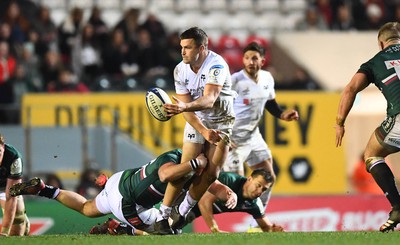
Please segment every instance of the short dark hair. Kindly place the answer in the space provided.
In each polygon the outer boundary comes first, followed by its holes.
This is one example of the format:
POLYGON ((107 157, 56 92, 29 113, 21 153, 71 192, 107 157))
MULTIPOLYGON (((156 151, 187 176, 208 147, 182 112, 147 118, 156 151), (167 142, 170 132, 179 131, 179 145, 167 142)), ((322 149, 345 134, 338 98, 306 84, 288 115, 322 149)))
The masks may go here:
POLYGON ((266 51, 264 47, 257 42, 253 42, 255 41, 251 42, 243 49, 243 54, 247 52, 248 51, 253 51, 257 52, 262 56, 260 57, 265 57, 265 53, 266 51))
POLYGON ((194 39, 195 43, 197 46, 198 47, 202 45, 206 47, 207 49, 208 45, 208 36, 205 31, 201 29, 198 27, 191 27, 183 32, 180 36, 181 41, 183 39, 194 39))
POLYGON ((254 170, 251 174, 251 177, 254 178, 259 177, 257 176, 262 176, 264 180, 268 183, 269 183, 273 184, 274 180, 272 175, 271 172, 265 169, 258 169, 254 170))

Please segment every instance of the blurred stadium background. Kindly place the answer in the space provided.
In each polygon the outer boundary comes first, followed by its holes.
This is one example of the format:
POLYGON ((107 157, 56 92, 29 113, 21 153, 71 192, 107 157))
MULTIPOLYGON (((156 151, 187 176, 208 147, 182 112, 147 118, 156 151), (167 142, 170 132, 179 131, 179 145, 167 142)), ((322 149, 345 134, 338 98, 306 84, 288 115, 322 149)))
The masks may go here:
MULTIPOLYGON (((370 133, 384 118, 386 105, 379 92, 370 87, 360 95, 346 124, 345 146, 341 148, 334 148, 334 124, 340 92, 361 64, 378 52, 376 37, 379 25, 386 21, 395 21, 399 1, 356 0, 173 0, 2 0, 0 6, 2 31, 5 23, 9 25, 11 36, 0 32, 0 40, 10 44, 10 53, 24 69, 27 76, 0 78, 0 131, 9 143, 17 147, 23 155, 25 177, 44 176, 51 173, 60 178, 66 189, 76 190, 84 170, 91 169, 109 174, 128 168, 140 166, 163 151, 181 146, 184 118, 176 117, 167 122, 161 123, 152 118, 145 108, 144 99, 146 89, 156 86, 165 89, 170 95, 174 94, 171 68, 179 61, 179 50, 176 46, 176 34, 192 26, 200 26, 210 35, 210 48, 222 54, 230 64, 232 72, 241 68, 241 48, 252 39, 261 42, 267 47, 267 63, 265 68, 273 73, 276 80, 277 100, 286 107, 296 107, 300 114, 300 122, 287 124, 266 115, 260 127, 273 152, 278 179, 267 211, 273 221, 284 224, 288 231, 375 230, 386 220, 388 207, 382 195, 358 192, 353 185, 353 173, 370 133), (104 52, 112 46, 108 41, 117 27, 135 30, 126 37, 126 46, 141 47, 139 35, 144 28, 149 32, 151 43, 158 43, 142 54, 163 59, 160 63, 142 64, 140 58, 121 62, 117 72, 108 70, 110 62, 102 55, 94 73, 87 74, 84 65, 75 61, 82 57, 82 31, 91 18, 95 6, 104 24, 97 29, 106 28, 106 40, 99 52, 104 52), (48 52, 55 52, 59 55, 62 65, 69 68, 76 79, 87 86, 89 91, 73 93, 49 89, 41 72, 48 52), (42 6, 47 8, 55 28, 43 31, 45 25, 38 24, 38 14, 42 6), (21 16, 12 21, 7 13, 10 3, 17 3, 21 16), (339 15, 344 5, 350 16, 350 25, 339 24, 339 15), (74 28, 65 24, 74 14, 81 13, 82 17, 74 28), (42 37, 52 30, 57 38, 49 40, 42 37), (22 28, 22 16, 30 25, 26 31, 22 28), (69 47, 69 52, 63 53, 62 42, 69 47), (29 33, 37 33, 36 39, 29 33), (33 90, 28 83, 37 86, 33 90)), ((86 232, 95 221, 71 214, 61 217, 56 214, 68 212, 54 202, 27 197, 27 209, 32 221, 39 224, 35 234, 86 232), (40 207, 44 202, 49 207, 47 216, 40 207), (71 224, 67 230, 64 223, 71 224)), ((245 231, 251 221, 247 215, 219 215, 222 229, 234 231, 245 231)), ((206 232, 200 219, 194 225, 193 230, 206 232)), ((398 155, 389 158, 390 163, 398 162, 398 155)), ((398 166, 392 164, 397 179, 399 171, 398 166)))

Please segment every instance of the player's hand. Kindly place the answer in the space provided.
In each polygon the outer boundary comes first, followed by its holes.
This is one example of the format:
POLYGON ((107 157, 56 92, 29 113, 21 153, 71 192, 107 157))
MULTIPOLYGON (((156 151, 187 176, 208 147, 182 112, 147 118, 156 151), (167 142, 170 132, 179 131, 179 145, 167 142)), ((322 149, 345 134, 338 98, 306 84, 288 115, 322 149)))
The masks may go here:
POLYGON ((237 203, 237 194, 234 192, 230 190, 228 191, 227 192, 227 196, 228 198, 225 204, 225 206, 229 209, 234 209, 236 207, 237 203))
POLYGON ((222 132, 218 130, 208 129, 206 131, 202 133, 203 136, 206 140, 212 144, 217 144, 222 138, 221 133, 222 132))
POLYGON ((164 109, 167 113, 168 118, 173 116, 181 113, 184 112, 187 107, 186 103, 185 103, 174 96, 172 96, 173 100, 177 103, 173 104, 171 104, 167 103, 163 105, 164 109))
POLYGON ((342 140, 344 136, 345 132, 345 128, 346 127, 337 125, 335 126, 336 134, 336 147, 338 147, 342 145, 342 140))
POLYGON ((279 225, 273 224, 271 227, 270 233, 271 232, 283 232, 285 231, 283 227, 279 225))
POLYGON ((297 121, 299 119, 299 115, 297 111, 295 110, 286 110, 288 111, 284 111, 281 115, 281 119, 287 121, 293 121, 293 120, 297 121))

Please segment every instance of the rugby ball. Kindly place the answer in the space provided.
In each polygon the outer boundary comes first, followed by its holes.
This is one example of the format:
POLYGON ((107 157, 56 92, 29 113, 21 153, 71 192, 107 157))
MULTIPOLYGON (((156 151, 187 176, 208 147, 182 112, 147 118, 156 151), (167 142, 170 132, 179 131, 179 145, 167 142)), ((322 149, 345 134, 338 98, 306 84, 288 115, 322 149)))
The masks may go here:
POLYGON ((146 96, 146 106, 151 115, 155 118, 160 121, 167 121, 171 118, 166 116, 167 113, 164 110, 163 105, 167 103, 173 104, 170 98, 167 93, 163 90, 159 88, 152 88, 147 91, 146 96))

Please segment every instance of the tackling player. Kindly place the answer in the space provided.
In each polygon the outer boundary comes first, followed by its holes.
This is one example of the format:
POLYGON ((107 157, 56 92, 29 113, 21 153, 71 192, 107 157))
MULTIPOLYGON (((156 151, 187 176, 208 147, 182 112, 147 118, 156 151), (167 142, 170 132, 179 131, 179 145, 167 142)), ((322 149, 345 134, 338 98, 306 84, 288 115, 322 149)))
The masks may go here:
POLYGON ((197 202, 217 178, 224 163, 229 149, 231 130, 234 122, 233 101, 235 94, 231 89, 231 78, 228 65, 221 56, 212 51, 208 50, 208 36, 203 30, 197 27, 191 27, 180 35, 181 54, 183 60, 175 67, 174 74, 175 87, 177 96, 172 96, 176 104, 165 104, 164 108, 170 117, 182 113, 186 121, 184 132, 182 161, 188 161, 203 151, 210 162, 200 177, 195 179, 182 203, 172 209, 172 204, 182 189, 181 185, 173 182, 169 182, 155 227, 159 234, 173 234, 172 228, 178 230, 184 223, 184 217, 197 202), (171 216, 174 221, 170 227, 167 219, 171 216))
POLYGON ((29 235, 30 224, 26 214, 23 197, 14 197, 10 195, 9 188, 13 185, 22 182, 23 172, 23 163, 20 152, 10 144, 5 143, 4 137, 0 134, 0 202, 3 215, 0 236, 16 236, 29 235))
MULTIPOLYGON (((208 191, 204 194, 200 200, 191 210, 188 214, 185 221, 185 225, 191 222, 197 217, 202 216, 208 226, 213 233, 222 232, 219 228, 214 218, 214 214, 218 214, 226 212, 245 212, 251 215, 256 221, 263 232, 279 232, 284 231, 283 227, 271 223, 265 214, 265 210, 259 197, 273 185, 273 178, 271 173, 263 169, 252 171, 252 174, 247 178, 234 173, 221 172, 217 180, 209 187, 208 191), (227 186, 232 191, 227 191, 220 186, 227 186), (234 203, 232 196, 236 200, 234 203)), ((123 230, 118 226, 125 227, 125 224, 119 224, 116 220, 109 219, 101 225, 92 228, 91 233, 102 234, 110 234, 114 235, 125 234, 131 234, 131 232, 125 233, 119 233, 118 230, 123 230)), ((179 196, 184 198, 184 195, 179 196)))
POLYGON ((181 163, 182 152, 179 148, 162 154, 155 159, 140 168, 130 169, 113 174, 107 181, 103 190, 92 200, 88 200, 84 197, 74 192, 57 188, 47 185, 39 178, 34 178, 26 182, 19 183, 12 186, 9 191, 11 196, 28 195, 36 195, 56 200, 65 206, 78 212, 88 217, 99 217, 111 213, 120 220, 132 227, 131 231, 136 235, 143 235, 153 231, 153 225, 159 210, 153 207, 160 202, 163 198, 168 181, 181 181, 186 180, 185 176, 195 170, 204 169, 207 165, 208 161, 202 153, 195 158, 181 163), (196 162, 195 166, 192 162, 196 162))

